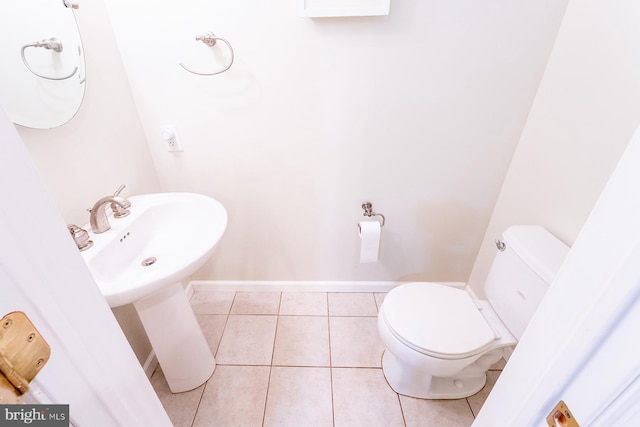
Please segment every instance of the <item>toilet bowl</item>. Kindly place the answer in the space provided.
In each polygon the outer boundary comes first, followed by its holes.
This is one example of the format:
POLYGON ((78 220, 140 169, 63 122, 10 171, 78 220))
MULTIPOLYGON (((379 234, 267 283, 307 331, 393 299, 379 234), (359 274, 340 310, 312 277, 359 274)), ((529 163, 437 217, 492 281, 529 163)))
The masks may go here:
POLYGON ((503 348, 514 346, 518 342, 499 319, 489 304, 475 300, 469 288, 459 288, 437 283, 409 283, 395 288, 387 295, 378 315, 378 331, 386 348, 382 359, 383 370, 390 385, 398 393, 414 397, 432 399, 456 399, 474 394, 484 387, 488 368, 503 357, 503 348))
POLYGON ((444 283, 409 283, 398 286, 387 294, 379 311, 377 324, 380 336, 386 348, 382 360, 383 372, 390 386, 399 394, 426 399, 457 399, 473 395, 484 387, 486 380, 486 371, 504 356, 505 349, 515 346, 565 258, 569 248, 540 226, 511 226, 503 235, 505 242, 498 245, 500 250, 493 263, 485 285, 488 300, 479 300, 468 286, 462 287, 444 283))

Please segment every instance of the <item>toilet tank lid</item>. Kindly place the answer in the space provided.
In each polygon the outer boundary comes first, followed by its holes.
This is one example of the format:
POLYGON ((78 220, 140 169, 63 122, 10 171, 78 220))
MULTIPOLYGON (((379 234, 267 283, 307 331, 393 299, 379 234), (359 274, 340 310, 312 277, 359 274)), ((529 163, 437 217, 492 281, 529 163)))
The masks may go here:
POLYGON ((543 227, 538 225, 515 225, 509 227, 504 231, 503 236, 506 244, 535 272, 550 285, 563 263, 568 253, 570 248, 543 227))

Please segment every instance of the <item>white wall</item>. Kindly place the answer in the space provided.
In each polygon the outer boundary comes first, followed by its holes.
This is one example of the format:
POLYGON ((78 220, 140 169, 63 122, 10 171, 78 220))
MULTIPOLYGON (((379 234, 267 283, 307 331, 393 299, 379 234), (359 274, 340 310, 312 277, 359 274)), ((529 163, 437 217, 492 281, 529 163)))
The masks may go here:
POLYGON ((151 7, 143 0, 106 0, 106 2, 163 191, 196 191, 216 197, 228 208, 231 222, 212 261, 195 276, 200 279, 267 280, 467 280, 506 171, 535 94, 567 1, 488 2, 392 2, 390 17, 311 19, 296 16, 296 0, 282 2, 197 0, 156 3, 151 7), (380 263, 373 265, 358 265, 357 222, 362 219, 361 203, 366 200, 387 217, 380 263), (178 66, 181 61, 193 68, 214 70, 225 53, 222 42, 214 50, 194 41, 194 35, 208 30, 228 39, 235 49, 236 61, 230 71, 215 77, 195 77, 178 66), (168 153, 158 136, 161 124, 176 123, 185 151, 179 154, 168 153))
POLYGON ((514 224, 540 224, 547 228, 567 244, 572 245, 640 120, 640 27, 636 24, 640 18, 640 4, 630 0, 605 1, 592 0, 584 2, 571 2, 565 17, 539 89, 497 202, 470 279, 471 284, 479 294, 495 251, 494 241, 507 226, 514 224))

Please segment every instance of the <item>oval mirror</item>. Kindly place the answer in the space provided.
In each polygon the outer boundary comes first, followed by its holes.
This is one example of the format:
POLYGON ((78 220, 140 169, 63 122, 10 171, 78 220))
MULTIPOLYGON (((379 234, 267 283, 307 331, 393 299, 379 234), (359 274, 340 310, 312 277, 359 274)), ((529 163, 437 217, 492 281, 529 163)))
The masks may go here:
POLYGON ((0 104, 14 123, 31 128, 47 129, 59 126, 70 120, 76 113, 81 105, 85 89, 85 64, 80 35, 72 8, 77 6, 69 0, 22 0, 18 1, 2 1, 0 5, 0 60, 2 64, 0 75, 0 104))

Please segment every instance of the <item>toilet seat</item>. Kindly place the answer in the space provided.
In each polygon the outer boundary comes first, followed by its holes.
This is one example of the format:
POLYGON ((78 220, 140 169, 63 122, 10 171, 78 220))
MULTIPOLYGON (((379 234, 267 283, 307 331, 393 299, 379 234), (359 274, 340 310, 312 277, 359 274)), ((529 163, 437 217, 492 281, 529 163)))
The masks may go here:
POLYGON ((462 289, 433 283, 408 283, 395 288, 387 294, 381 309, 381 315, 390 332, 400 341, 409 347, 423 354, 442 359, 459 359, 475 355, 488 349, 498 337, 480 312, 470 295, 462 289))

